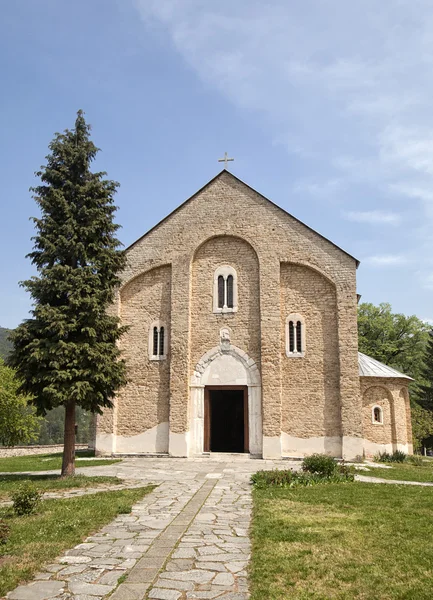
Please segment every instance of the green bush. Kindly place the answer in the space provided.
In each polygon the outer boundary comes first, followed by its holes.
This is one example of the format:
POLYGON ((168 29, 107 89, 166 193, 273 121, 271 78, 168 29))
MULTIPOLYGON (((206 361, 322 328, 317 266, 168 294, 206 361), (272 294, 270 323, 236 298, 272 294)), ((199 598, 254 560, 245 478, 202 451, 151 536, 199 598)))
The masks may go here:
POLYGON ((307 472, 328 477, 333 475, 338 472, 338 465, 335 460, 331 457, 327 455, 323 454, 314 454, 303 459, 302 468, 304 472, 307 472))
POLYGON ((9 538, 11 528, 10 527, 3 519, 0 519, 0 544, 2 545, 6 544, 9 538))
POLYGON ((375 462, 387 463, 391 462, 398 463, 403 463, 407 461, 408 456, 404 451, 396 450, 391 454, 387 452, 381 452, 374 457, 375 462))
POLYGON ((423 464, 423 460, 421 456, 417 455, 410 455, 409 457, 408 455, 406 461, 415 466, 422 466, 423 464))
POLYGON ((271 471, 259 471, 251 476, 251 480, 256 489, 261 489, 272 487, 278 487, 289 488, 310 486, 327 483, 335 483, 352 482, 354 479, 354 474, 348 467, 344 466, 332 474, 326 475, 301 471, 296 472, 289 470, 280 470, 276 469, 271 471))
POLYGON ((13 511, 19 516, 32 514, 37 511, 41 498, 41 492, 39 492, 35 486, 28 482, 27 482, 18 487, 16 491, 12 493, 11 497, 13 502, 13 511))

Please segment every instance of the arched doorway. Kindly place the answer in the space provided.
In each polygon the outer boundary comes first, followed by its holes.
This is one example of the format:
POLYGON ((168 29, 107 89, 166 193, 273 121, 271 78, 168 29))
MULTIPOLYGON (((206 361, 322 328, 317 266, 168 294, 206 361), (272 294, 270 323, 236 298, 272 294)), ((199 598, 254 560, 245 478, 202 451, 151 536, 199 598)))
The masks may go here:
POLYGON ((229 343, 222 342, 220 346, 214 348, 203 356, 196 366, 190 383, 191 399, 190 442, 190 455, 201 454, 205 451, 248 452, 252 455, 262 455, 262 420, 260 375, 256 364, 246 353, 229 343))

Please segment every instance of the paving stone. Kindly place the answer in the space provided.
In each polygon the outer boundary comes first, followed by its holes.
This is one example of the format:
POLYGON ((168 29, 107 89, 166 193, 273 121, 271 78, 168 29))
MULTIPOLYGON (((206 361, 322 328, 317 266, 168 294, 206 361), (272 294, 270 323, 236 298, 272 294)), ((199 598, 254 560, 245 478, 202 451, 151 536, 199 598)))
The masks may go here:
POLYGON ((138 584, 122 583, 114 592, 110 597, 110 600, 142 600, 148 588, 148 584, 138 584))
POLYGON ((245 561, 242 561, 238 562, 234 562, 226 563, 226 567, 230 572, 234 573, 238 573, 244 569, 248 563, 245 561))
POLYGON ((218 573, 213 581, 214 586, 215 585, 226 586, 233 586, 235 580, 232 574, 228 573, 218 573))
POLYGON ((193 581, 197 583, 206 583, 212 580, 216 573, 210 571, 198 570, 193 569, 188 571, 169 572, 165 572, 163 576, 168 579, 175 579, 185 581, 193 581))
POLYGON ((250 597, 249 593, 244 592, 246 593, 240 592, 242 593, 236 592, 229 592, 219 597, 222 600, 248 600, 250 597))
POLYGON ((172 556, 174 559, 181 558, 194 558, 196 557, 196 553, 194 549, 192 548, 180 548, 173 553, 172 556))
POLYGON ((92 569, 88 569, 78 574, 74 574, 70 579, 73 581, 80 581, 84 582, 91 583, 95 582, 102 574, 105 570, 102 568, 94 568, 92 569))
POLYGON ((63 569, 63 565, 61 565, 57 563, 53 563, 45 566, 45 570, 50 572, 55 573, 63 569))
POLYGON ((222 551, 219 548, 214 545, 209 545, 211 546, 207 546, 199 547, 198 550, 199 554, 202 555, 207 555, 218 554, 222 551))
POLYGON ((194 561, 190 559, 175 559, 177 560, 172 560, 167 563, 166 567, 166 571, 175 571, 173 572, 179 571, 183 571, 191 569, 194 563, 194 561))
POLYGON ((165 589, 159 588, 154 588, 149 592, 148 597, 149 599, 166 600, 177 600, 181 597, 182 593, 178 591, 174 590, 165 589))
MULTIPOLYGON (((73 600, 102 600, 102 596, 98 596, 90 595, 84 594, 86 595, 78 594, 80 595, 75 595, 73 596, 73 600)), ((70 600, 71 597, 68 593, 68 595, 64 597, 64 600, 70 600)), ((61 598, 56 598, 56 600, 63 600, 62 596, 61 598)))
POLYGON ((183 591, 190 591, 194 589, 194 583, 189 581, 178 581, 164 578, 160 576, 155 584, 155 587, 167 588, 172 589, 183 591))
POLYGON ((209 591, 202 591, 198 590, 193 592, 188 592, 186 596, 187 599, 201 599, 205 600, 210 599, 210 600, 218 597, 221 596, 221 587, 219 590, 209 591))
POLYGON ((8 595, 8 598, 12 600, 48 600, 55 597, 63 591, 65 587, 65 583, 62 581, 44 581, 42 582, 34 582, 26 586, 19 586, 8 595))
POLYGON ((202 562, 204 563, 197 562, 195 566, 195 568, 219 572, 226 572, 226 566, 222 563, 216 563, 202 562))
POLYGON ((221 554, 216 554, 201 556, 198 557, 198 561, 222 562, 226 563, 238 561, 246 558, 246 556, 241 554, 225 554, 219 553, 221 554))
POLYGON ((116 569, 108 572, 103 575, 102 576, 99 580, 98 583, 102 584, 103 585, 110 585, 114 584, 117 585, 118 580, 125 572, 125 570, 120 570, 116 569))
POLYGON ((118 567, 127 570, 125 569, 130 569, 134 567, 134 566, 137 562, 137 560, 133 558, 129 558, 123 561, 120 561, 117 563, 118 567))
POLYGON ((135 569, 129 573, 127 580, 128 583, 147 583, 148 585, 153 582, 159 571, 159 566, 158 568, 144 569, 135 569))
POLYGON ((62 568, 63 566, 64 565, 60 565, 61 569, 58 573, 60 577, 66 576, 69 575, 81 573, 84 570, 90 566, 86 565, 75 565, 62 568))
POLYGON ((73 579, 69 581, 69 590, 74 594, 83 594, 99 596, 103 596, 107 594, 113 590, 116 586, 116 584, 106 585, 96 584, 84 582, 80 580, 73 579))

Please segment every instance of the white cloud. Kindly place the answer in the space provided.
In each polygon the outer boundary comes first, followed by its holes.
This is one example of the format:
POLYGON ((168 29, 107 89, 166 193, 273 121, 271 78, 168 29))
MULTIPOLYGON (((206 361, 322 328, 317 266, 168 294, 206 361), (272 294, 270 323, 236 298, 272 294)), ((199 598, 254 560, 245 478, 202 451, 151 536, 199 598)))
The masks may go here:
POLYGON ((387 224, 396 225, 401 222, 401 215, 396 213, 382 211, 376 210, 371 211, 349 211, 343 212, 343 217, 347 220, 360 223, 379 224, 387 224))
POLYGON ((367 257, 362 260, 362 263, 370 265, 374 267, 392 267, 406 265, 411 261, 406 256, 402 255, 384 254, 386 255, 374 255, 367 257))
MULTIPOLYGON (((344 191, 345 219, 362 223, 396 225, 405 217, 404 239, 389 236, 389 254, 374 254, 363 262, 378 267, 402 266, 409 260, 400 254, 401 242, 405 243, 405 251, 426 275, 420 278, 420 287, 433 289, 430 260, 432 253, 433 201, 433 112, 431 107, 433 94, 433 4, 428 0, 397 0, 393 3, 368 0, 337 2, 330 0, 305 0, 301 2, 245 0, 221 0, 217 3, 200 0, 134 0, 146 27, 158 27, 205 86, 220 94, 264 129, 273 143, 282 145, 302 163, 302 177, 292 185, 294 192, 328 199, 344 191), (362 212, 353 206, 355 199, 366 198, 362 212)), ((373 253, 381 246, 372 244, 373 253)))

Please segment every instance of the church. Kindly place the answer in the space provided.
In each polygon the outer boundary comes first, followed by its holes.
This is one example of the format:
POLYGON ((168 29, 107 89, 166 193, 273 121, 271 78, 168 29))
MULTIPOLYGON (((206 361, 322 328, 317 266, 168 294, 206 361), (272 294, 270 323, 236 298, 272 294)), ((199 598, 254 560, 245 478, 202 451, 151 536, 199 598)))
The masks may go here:
POLYGON ((124 454, 199 457, 214 453, 242 453, 262 458, 301 457, 317 452, 351 460, 398 449, 412 454, 412 435, 408 386, 411 378, 358 352, 356 271, 360 262, 224 169, 213 179, 127 249, 127 262, 112 310, 129 329, 119 343, 128 368, 128 384, 117 394, 113 409, 105 409, 97 421, 96 452, 100 455, 124 454))

